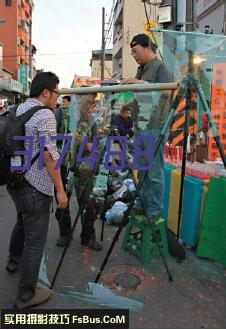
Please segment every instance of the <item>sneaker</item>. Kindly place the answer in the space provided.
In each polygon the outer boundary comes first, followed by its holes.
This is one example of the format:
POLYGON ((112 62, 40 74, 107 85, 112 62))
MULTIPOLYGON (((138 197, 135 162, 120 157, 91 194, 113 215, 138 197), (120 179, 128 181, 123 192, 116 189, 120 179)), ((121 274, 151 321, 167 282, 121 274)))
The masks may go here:
POLYGON ((103 248, 101 244, 97 241, 95 240, 97 239, 92 239, 88 242, 82 242, 82 245, 84 245, 90 248, 91 249, 95 250, 96 251, 101 251, 103 248))
POLYGON ((24 302, 19 299, 16 300, 14 304, 14 307, 18 309, 21 309, 30 307, 38 305, 47 301, 50 297, 52 293, 49 289, 45 288, 37 288, 33 297, 33 298, 26 302, 24 302))
POLYGON ((5 268, 6 268, 6 269, 9 273, 13 273, 17 271, 19 267, 19 262, 14 261, 11 259, 9 259, 5 268))
POLYGON ((69 245, 69 244, 72 239, 73 238, 71 238, 67 236, 60 236, 57 240, 56 245, 60 247, 65 247, 63 246, 69 245))

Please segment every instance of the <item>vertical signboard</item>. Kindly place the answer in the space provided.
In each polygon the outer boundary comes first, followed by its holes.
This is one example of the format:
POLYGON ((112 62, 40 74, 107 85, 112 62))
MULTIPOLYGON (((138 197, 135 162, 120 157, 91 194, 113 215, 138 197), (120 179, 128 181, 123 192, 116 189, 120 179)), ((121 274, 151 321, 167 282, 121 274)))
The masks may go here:
POLYGON ((19 80, 20 82, 23 86, 23 91, 26 92, 28 91, 28 66, 26 65, 20 65, 19 72, 19 80))
POLYGON ((0 78, 4 77, 3 76, 3 46, 4 45, 0 44, 0 78))
MULTIPOLYGON (((212 78, 211 101, 211 110, 212 116, 218 130, 221 142, 224 148, 224 152, 226 153, 226 63, 217 63, 213 65, 212 78)), ((220 157, 216 144, 211 135, 209 141, 208 155, 210 160, 214 160, 220 157)))

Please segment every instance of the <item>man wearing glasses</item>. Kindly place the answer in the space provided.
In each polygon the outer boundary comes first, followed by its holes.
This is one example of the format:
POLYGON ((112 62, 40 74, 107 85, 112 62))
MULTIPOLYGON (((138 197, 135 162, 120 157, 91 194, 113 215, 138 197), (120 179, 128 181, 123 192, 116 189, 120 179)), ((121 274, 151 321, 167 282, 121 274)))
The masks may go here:
POLYGON ((38 167, 38 161, 36 160, 28 171, 24 174, 24 178, 20 185, 8 184, 7 189, 15 205, 17 213, 17 221, 12 232, 9 249, 9 259, 5 269, 10 273, 20 270, 17 297, 14 306, 20 308, 30 307, 45 302, 51 295, 51 291, 46 288, 40 288, 36 287, 38 279, 39 270, 47 237, 49 223, 50 209, 55 185, 58 208, 66 208, 68 201, 62 182, 60 170, 54 170, 59 156, 55 141, 50 138, 56 135, 56 121, 52 109, 55 108, 59 94, 58 84, 60 79, 52 72, 41 72, 35 76, 32 82, 30 90, 30 97, 23 103, 19 105, 16 111, 16 115, 19 116, 35 106, 43 106, 25 124, 25 136, 32 136, 34 140, 32 154, 32 158, 39 154, 40 150, 40 137, 45 137, 44 166, 41 171, 38 167))
MULTIPOLYGON (((158 59, 156 53, 157 47, 146 34, 139 34, 134 36, 130 44, 131 50, 131 54, 139 66, 135 78, 122 79, 122 83, 127 84, 161 83, 166 83, 170 82, 170 78, 164 63, 158 59)), ((154 160, 153 167, 147 174, 140 192, 145 210, 145 214, 147 215, 148 222, 156 222, 159 218, 162 210, 162 206, 164 182, 164 169, 163 146, 162 144, 154 160)), ((148 124, 145 129, 139 131, 139 135, 151 135, 158 138, 166 118, 169 107, 169 96, 166 92, 161 94, 158 105, 155 111, 150 111, 148 124)), ((139 175, 142 179, 142 174, 140 171, 139 175)), ((136 204, 139 209, 139 203, 136 204)))

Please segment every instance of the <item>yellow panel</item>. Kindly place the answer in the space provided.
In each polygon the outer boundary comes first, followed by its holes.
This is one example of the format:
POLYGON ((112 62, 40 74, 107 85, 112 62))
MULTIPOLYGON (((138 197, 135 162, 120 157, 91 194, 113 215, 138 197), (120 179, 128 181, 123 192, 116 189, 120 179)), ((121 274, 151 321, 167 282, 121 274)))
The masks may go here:
POLYGON ((178 215, 179 200, 180 190, 180 184, 181 178, 180 171, 178 170, 173 170, 171 176, 171 181, 170 190, 169 203, 168 220, 167 224, 169 229, 175 233, 176 234, 177 233, 178 215))

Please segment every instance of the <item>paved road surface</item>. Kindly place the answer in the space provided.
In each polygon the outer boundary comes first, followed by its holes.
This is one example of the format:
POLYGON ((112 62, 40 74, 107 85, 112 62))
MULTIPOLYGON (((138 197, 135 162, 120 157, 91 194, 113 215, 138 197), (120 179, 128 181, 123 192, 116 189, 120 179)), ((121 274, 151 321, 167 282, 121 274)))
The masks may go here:
MULTIPOLYGON (((119 241, 110 258, 101 280, 104 285, 111 288, 115 293, 144 302, 144 306, 141 312, 130 312, 130 328, 226 328, 226 271, 219 265, 207 260, 199 259, 189 250, 187 254, 187 259, 180 265, 171 257, 166 258, 174 279, 173 283, 168 281, 161 259, 157 256, 153 259, 148 267, 144 267, 140 264, 139 260, 120 249, 121 243, 124 233, 122 233, 119 241), (114 279, 117 275, 124 272, 136 274, 140 278, 141 283, 136 290, 132 289, 128 290, 118 288, 115 284, 114 279)), ((113 227, 107 227, 104 240, 104 249, 100 252, 90 251, 81 247, 79 238, 80 224, 75 231, 74 237, 64 261, 55 285, 54 290, 66 291, 71 290, 85 292, 87 282, 93 282, 115 232, 113 227)), ((0 308, 12 308, 12 304, 15 297, 18 274, 11 275, 6 272, 4 268, 7 258, 9 238, 15 219, 15 209, 5 189, 0 186, 0 231, 1 235, 0 244, 0 308)), ((52 214, 46 251, 48 276, 51 281, 62 251, 55 243, 58 234, 56 222, 52 214)), ((51 299, 40 307, 49 309, 53 308, 62 309, 86 308, 91 309, 98 309, 102 306, 93 305, 68 297, 63 297, 54 293, 51 299)), ((71 205, 73 216, 76 210, 76 200, 74 196, 71 205)), ((100 230, 100 221, 96 225, 100 230)))

